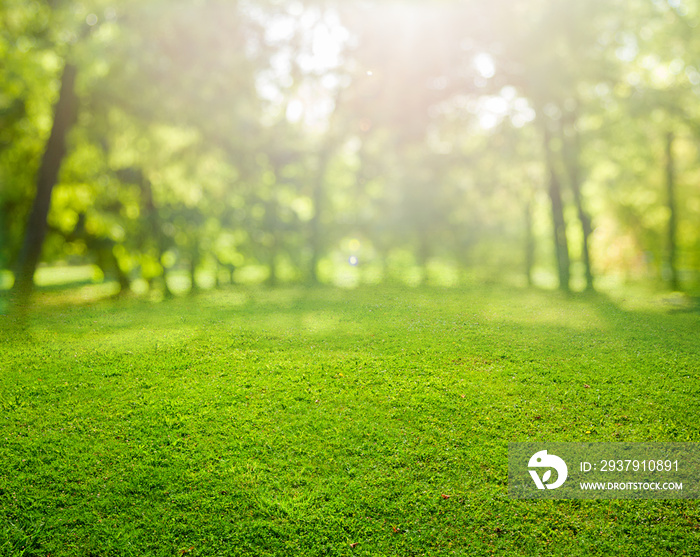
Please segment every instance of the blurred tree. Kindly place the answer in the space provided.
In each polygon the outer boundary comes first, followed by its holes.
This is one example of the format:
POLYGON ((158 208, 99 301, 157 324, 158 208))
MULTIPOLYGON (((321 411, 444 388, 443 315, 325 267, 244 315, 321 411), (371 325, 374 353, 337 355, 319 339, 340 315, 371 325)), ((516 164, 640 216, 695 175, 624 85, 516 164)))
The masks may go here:
MULTIPOLYGON (((31 289, 33 273, 40 256, 53 187, 58 180, 58 170, 66 151, 66 133, 76 117, 75 73, 78 64, 82 69, 80 93, 85 110, 81 114, 79 125, 96 128, 81 136, 89 141, 92 135, 98 143, 111 144, 110 136, 118 138, 125 117, 136 121, 146 137, 150 136, 149 128, 159 121, 197 129, 209 148, 222 148, 238 159, 246 156, 245 133, 256 126, 251 108, 256 101, 255 76, 261 67, 248 62, 249 58, 263 55, 256 51, 255 23, 248 22, 235 4, 210 1, 201 6, 189 2, 178 6, 163 2, 122 4, 119 12, 111 7, 98 10, 97 5, 83 6, 69 2, 45 15, 58 27, 63 26, 58 36, 76 44, 70 47, 56 41, 48 47, 51 51, 71 52, 75 62, 66 65, 52 132, 39 174, 37 190, 15 282, 15 290, 25 298, 31 289), (88 41, 80 28, 93 31, 88 41), (143 94, 133 95, 134 90, 141 90, 143 94)), ((136 179, 142 192, 142 210, 146 208, 152 234, 162 258, 166 234, 154 234, 161 221, 150 180, 136 179)), ((134 269, 137 243, 132 239, 129 248, 120 250, 122 262, 130 269, 134 269)), ((201 259, 195 242, 188 251, 191 275, 201 259)), ((128 161, 127 166, 111 168, 119 175, 133 167, 133 161, 128 161)), ((110 206, 117 212, 126 210, 119 202, 110 206)), ((130 236, 140 233, 133 225, 127 228, 130 236)), ((126 287, 125 271, 121 270, 120 281, 126 287)), ((160 267, 157 253, 152 269, 160 267)))
POLYGON ((58 175, 66 150, 66 136, 75 121, 77 114, 77 100, 75 88, 76 67, 67 63, 62 73, 59 99, 56 105, 54 122, 38 173, 37 188, 17 266, 16 278, 14 286, 20 306, 24 304, 32 289, 34 273, 40 257, 44 239, 52 191, 58 179, 58 175))
POLYGON ((547 169, 554 242, 560 288, 569 290, 570 270, 569 241, 567 237, 566 202, 568 197, 562 186, 568 185, 581 227, 581 256, 584 265, 586 289, 593 289, 593 267, 590 249, 591 219, 585 206, 583 192, 584 177, 581 162, 583 146, 581 131, 583 122, 589 113, 598 110, 592 90, 603 85, 611 87, 619 80, 619 61, 614 57, 612 45, 616 32, 623 28, 628 11, 622 3, 597 0, 573 4, 565 0, 543 0, 536 2, 517 2, 512 5, 512 18, 501 18, 499 10, 503 8, 502 1, 495 4, 491 17, 498 31, 489 53, 494 59, 496 87, 504 84, 513 85, 535 110, 544 141, 545 165, 547 169))
MULTIPOLYGON (((78 102, 75 90, 76 66, 71 62, 65 62, 70 42, 79 30, 74 25, 64 29, 68 38, 62 40, 52 36, 50 24, 61 20, 63 14, 59 8, 54 9, 34 2, 24 6, 11 2, 3 8, 3 15, 10 24, 6 30, 4 40, 7 49, 12 44, 18 44, 20 51, 31 52, 36 56, 46 55, 60 68, 59 95, 54 110, 53 123, 36 176, 36 191, 26 227, 24 239, 16 265, 14 291, 17 304, 23 306, 31 292, 34 273, 39 260, 45 235, 52 190, 58 179, 58 175, 66 150, 66 137, 76 119, 78 102)), ((21 92, 24 98, 10 94, 11 109, 6 113, 12 118, 31 117, 24 109, 30 93, 26 85, 21 92)), ((9 82, 36 69, 33 64, 9 65, 9 82)), ((10 53, 10 60, 27 57, 10 53)))
POLYGON ((643 269, 652 269, 673 289, 680 288, 681 267, 687 275, 694 267, 697 278, 698 261, 692 259, 698 236, 691 223, 698 196, 693 176, 697 174, 697 148, 693 146, 700 134, 697 97, 700 92, 700 74, 697 69, 698 43, 694 30, 700 22, 698 7, 687 3, 635 2, 633 12, 638 25, 620 30, 615 36, 615 56, 624 63, 620 82, 605 94, 605 111, 611 124, 600 129, 606 141, 607 151, 598 150, 597 164, 604 170, 611 185, 601 195, 610 205, 610 224, 606 229, 617 229, 620 237, 608 240, 620 243, 620 252, 624 244, 626 256, 609 262, 609 266, 628 267, 635 258, 643 269))
POLYGON ((671 289, 675 291, 679 290, 679 283, 677 263, 677 237, 678 217, 677 213, 675 163, 673 150, 674 140, 674 134, 670 131, 666 137, 666 146, 665 150, 666 158, 665 164, 666 170, 666 200, 669 214, 668 229, 668 265, 670 278, 669 281, 671 289))
MULTIPOLYGON (((381 203, 376 222, 361 224, 386 261, 390 247, 410 249, 425 279, 428 260, 444 249, 448 231, 446 177, 449 172, 446 157, 430 146, 430 134, 435 107, 457 92, 464 81, 461 63, 460 38, 469 31, 461 26, 467 19, 462 8, 455 5, 409 4, 388 3, 355 9, 342 9, 343 21, 354 38, 355 47, 350 53, 354 70, 346 95, 345 110, 346 126, 362 144, 360 161, 362 165, 358 187, 378 188, 381 183, 381 191, 369 195, 359 192, 358 197, 381 203), (392 21, 391 31, 387 32, 386 21, 392 21)), ((371 215, 373 211, 358 206, 361 214, 371 215)))

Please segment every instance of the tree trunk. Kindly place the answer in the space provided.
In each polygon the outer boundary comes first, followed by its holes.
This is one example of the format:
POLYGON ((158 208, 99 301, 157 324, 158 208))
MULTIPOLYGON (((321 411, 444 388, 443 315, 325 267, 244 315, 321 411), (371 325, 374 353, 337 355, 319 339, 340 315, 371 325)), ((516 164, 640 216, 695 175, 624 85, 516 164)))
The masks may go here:
POLYGON ((193 243, 191 247, 189 271, 191 284, 189 294, 194 294, 198 292, 199 288, 196 279, 196 273, 201 257, 199 238, 193 238, 193 243))
POLYGON ((142 170, 138 168, 138 180, 141 193, 141 200, 142 208, 148 222, 149 233, 155 245, 158 260, 162 268, 162 277, 163 293, 166 298, 171 298, 173 295, 167 283, 167 270, 163 261, 163 257, 167 248, 165 235, 162 230, 159 210, 156 205, 151 182, 144 174, 142 170))
POLYGON ((425 285, 428 281, 428 262, 430 258, 431 251, 429 242, 428 241, 428 234, 423 233, 419 235, 417 251, 417 262, 420 272, 419 285, 425 285))
POLYGON ((535 243, 533 229, 532 200, 528 199, 525 206, 525 272, 528 286, 534 286, 533 273, 535 249, 535 243))
POLYGON ((279 246, 278 228, 279 228, 276 192, 273 191, 271 200, 267 203, 266 218, 271 237, 269 249, 269 273, 266 284, 270 287, 276 287, 278 282, 277 269, 277 261, 279 246))
POLYGON ((33 277, 40 259, 47 226, 47 219, 50 207, 52 191, 58 180, 59 171, 66 152, 66 138, 77 117, 78 100, 75 91, 76 66, 66 63, 62 74, 59 98, 55 108, 55 114, 51 133, 42 159, 37 178, 37 190, 29 217, 16 271, 14 290, 15 301, 23 306, 30 296, 34 286, 33 277))
MULTIPOLYGON (((584 207, 581 192, 581 183, 579 161, 580 146, 578 133, 573 125, 571 125, 571 131, 573 136, 564 158, 568 173, 579 220, 582 228, 582 257, 585 269, 586 291, 594 291, 594 282, 589 244, 592 231, 591 219, 584 207)), ((567 141, 562 132, 562 142, 567 141)))
POLYGON ((561 185, 554 166, 553 155, 551 151, 550 138, 549 132, 545 125, 545 146, 546 162, 549 174, 549 179, 548 194, 550 199, 553 225, 553 235, 554 241, 559 283, 559 288, 564 291, 570 291, 570 261, 567 238, 566 229, 561 192, 561 185))
POLYGON ((670 271, 670 288, 676 292, 680 287, 677 266, 677 214, 675 188, 675 167, 673 153, 673 148, 674 136, 673 132, 668 132, 666 140, 666 173, 667 205, 669 210, 668 233, 668 259, 667 263, 670 271))
POLYGON ((318 166, 314 182, 313 197, 313 201, 314 213, 310 223, 310 236, 311 258, 309 264, 309 278, 313 284, 318 284, 318 262, 320 258, 322 249, 322 241, 321 218, 325 205, 324 181, 329 158, 329 149, 324 149, 320 155, 318 166))
POLYGON ((120 289, 118 294, 122 295, 127 294, 130 290, 130 281, 128 276, 122 269, 119 263, 118 259, 115 255, 112 247, 109 251, 112 259, 120 289))

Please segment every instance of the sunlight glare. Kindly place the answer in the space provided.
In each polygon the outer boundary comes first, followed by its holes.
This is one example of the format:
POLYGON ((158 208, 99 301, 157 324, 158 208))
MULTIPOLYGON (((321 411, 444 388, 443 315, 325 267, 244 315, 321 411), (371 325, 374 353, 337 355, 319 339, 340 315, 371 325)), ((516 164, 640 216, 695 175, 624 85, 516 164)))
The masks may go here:
POLYGON ((475 56, 473 60, 475 68, 479 73, 481 77, 488 79, 495 75, 495 66, 494 61, 490 54, 485 52, 481 52, 475 56))
POLYGON ((286 117, 288 121, 293 122, 299 122, 302 118, 304 114, 304 106, 302 102, 298 99, 294 99, 289 102, 286 111, 286 117))
POLYGON ((269 103, 269 121, 273 123, 280 113, 291 123, 302 123, 310 128, 323 129, 334 106, 335 92, 344 84, 342 70, 344 46, 350 38, 349 31, 343 26, 337 13, 329 8, 307 7, 298 2, 290 4, 286 12, 262 19, 265 13, 251 6, 250 13, 265 25, 265 41, 277 48, 277 54, 271 58, 269 70, 259 73, 257 81, 258 94, 269 103), (294 77, 298 70, 306 77, 300 80, 294 77))

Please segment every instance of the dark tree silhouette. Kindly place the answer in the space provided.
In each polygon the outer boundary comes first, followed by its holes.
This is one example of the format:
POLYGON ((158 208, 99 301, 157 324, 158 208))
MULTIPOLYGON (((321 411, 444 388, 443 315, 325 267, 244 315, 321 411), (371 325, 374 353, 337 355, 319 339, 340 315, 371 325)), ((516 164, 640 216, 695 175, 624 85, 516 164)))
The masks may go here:
POLYGON ((67 62, 62 73, 59 98, 55 107, 55 114, 51 133, 42 159, 37 178, 37 188, 27 225, 15 275, 14 293, 17 304, 25 304, 34 287, 33 277, 40 259, 47 228, 47 219, 50 207, 52 191, 57 181, 61 165, 66 153, 66 138, 77 117, 78 101, 75 91, 76 67, 67 62))

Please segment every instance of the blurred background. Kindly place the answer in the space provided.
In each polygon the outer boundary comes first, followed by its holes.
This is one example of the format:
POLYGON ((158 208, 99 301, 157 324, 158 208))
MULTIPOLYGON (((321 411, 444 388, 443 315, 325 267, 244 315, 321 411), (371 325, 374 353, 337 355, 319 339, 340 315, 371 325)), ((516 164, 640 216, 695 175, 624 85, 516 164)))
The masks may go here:
POLYGON ((305 1, 301 0, 1 0, 0 5, 0 291, 28 295, 36 285, 93 284, 107 294, 133 292, 158 297, 238 283, 324 283, 352 287, 367 283, 393 282, 450 286, 491 281, 577 291, 642 281, 670 290, 698 291, 700 275, 700 4, 686 0, 305 1))

